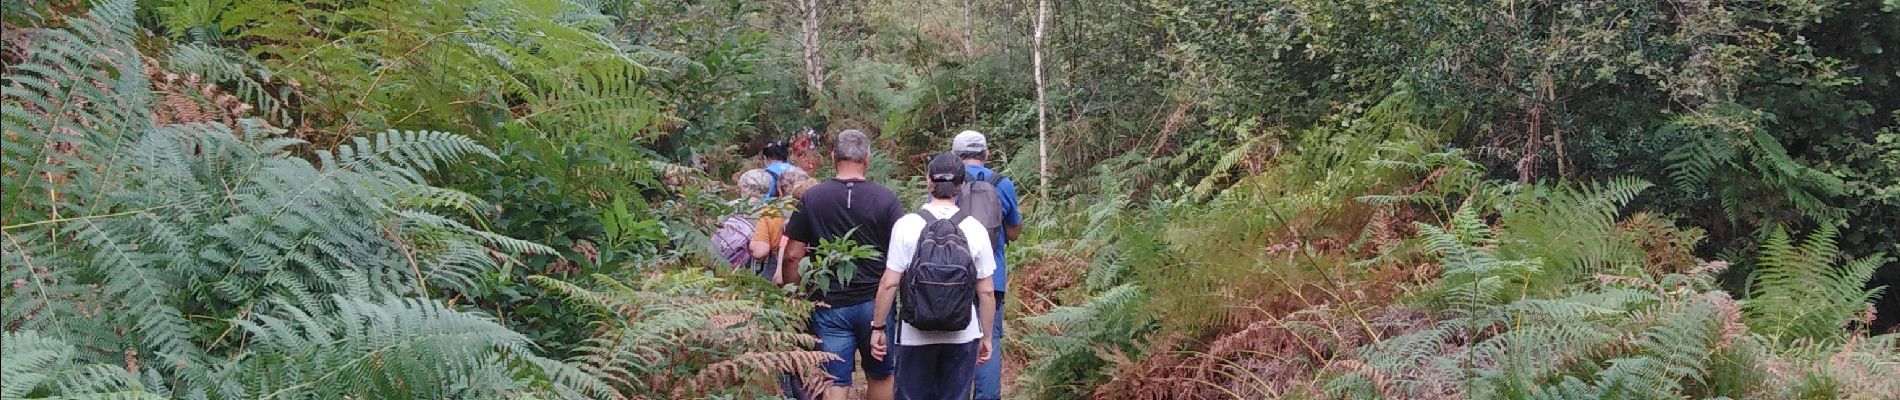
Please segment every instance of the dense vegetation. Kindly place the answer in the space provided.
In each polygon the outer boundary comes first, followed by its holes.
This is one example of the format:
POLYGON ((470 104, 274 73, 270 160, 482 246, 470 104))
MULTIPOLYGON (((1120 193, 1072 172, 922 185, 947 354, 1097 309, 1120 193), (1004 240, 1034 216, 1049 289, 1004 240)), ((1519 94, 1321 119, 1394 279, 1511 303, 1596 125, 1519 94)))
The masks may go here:
POLYGON ((1900 194, 1900 40, 1900 3, 1893 0, 1416 2, 1273 0, 1050 1, 1042 48, 1032 42, 1039 2, 1028 0, 904 0, 757 2, 698 0, 312 0, 33 0, 4 2, 4 190, 0 192, 1 398, 758 398, 772 395, 777 370, 823 382, 804 322, 812 305, 754 277, 716 268, 705 241, 718 216, 757 209, 735 201, 727 177, 753 166, 758 141, 857 128, 878 137, 873 176, 917 199, 919 162, 963 128, 989 132, 1001 170, 1023 182, 1029 228, 1008 254, 1014 270, 1005 351, 1011 394, 1024 398, 1900 398, 1900 289, 1900 194), (1047 91, 1048 159, 1037 158, 1037 90, 1047 91), (1032 81, 1034 51, 1043 51, 1045 88, 1032 81))

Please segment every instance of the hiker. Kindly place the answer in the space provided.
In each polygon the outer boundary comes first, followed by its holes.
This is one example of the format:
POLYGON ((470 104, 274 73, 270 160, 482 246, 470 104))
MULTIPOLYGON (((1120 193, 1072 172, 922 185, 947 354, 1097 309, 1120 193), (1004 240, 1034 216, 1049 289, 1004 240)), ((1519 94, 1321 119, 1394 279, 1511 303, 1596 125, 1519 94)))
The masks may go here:
MULTIPOLYGON (((774 263, 768 270, 771 274, 766 278, 776 284, 784 284, 782 263, 784 257, 772 257, 783 249, 788 239, 783 234, 783 228, 786 220, 785 216, 791 214, 791 209, 768 206, 761 213, 749 246, 753 258, 774 263)), ((806 191, 816 185, 815 181, 799 172, 787 173, 786 178, 789 182, 777 196, 782 197, 789 197, 802 202, 806 191)))
POLYGON ((995 320, 994 274, 998 271, 986 228, 956 203, 967 175, 959 157, 945 152, 928 163, 931 201, 914 213, 900 218, 892 229, 890 252, 877 292, 871 340, 874 355, 881 359, 893 350, 889 344, 895 342, 894 357, 897 364, 895 394, 899 400, 922 399, 962 400, 970 399, 978 365, 994 364, 992 341, 985 339, 995 320), (885 317, 892 308, 894 300, 902 300, 895 333, 891 333, 885 317), (887 343, 886 334, 896 336, 887 343))
MULTIPOLYGON (((951 151, 961 160, 967 180, 956 202, 958 206, 983 225, 993 249, 989 253, 993 254, 995 268, 994 285, 995 311, 994 330, 988 335, 993 351, 1001 355, 1004 307, 1006 295, 1008 269, 1005 264, 1006 243, 1018 238, 1022 229, 1016 186, 1012 180, 986 167, 985 163, 990 155, 985 134, 967 129, 953 138, 951 151)), ((1001 396, 1001 373, 1002 365, 1000 361, 982 364, 977 370, 974 400, 999 400, 1001 396)))
POLYGON ((756 272, 766 271, 761 266, 763 260, 755 257, 750 250, 750 242, 756 231, 757 219, 750 210, 752 205, 760 203, 770 190, 771 175, 763 169, 753 169, 741 173, 736 179, 742 195, 738 201, 743 202, 741 210, 723 218, 721 227, 710 236, 710 241, 716 254, 728 261, 734 269, 746 268, 756 272))
POLYGON ((832 153, 837 176, 807 190, 799 208, 786 222, 784 234, 789 240, 782 252, 785 268, 780 277, 788 283, 798 283, 800 276, 797 270, 798 261, 805 256, 809 245, 842 238, 874 247, 880 255, 854 261, 856 271, 850 276, 836 276, 827 290, 813 295, 819 303, 812 315, 812 333, 820 339, 819 349, 837 355, 841 360, 826 363, 825 369, 835 380, 825 393, 824 399, 844 400, 852 384, 852 373, 861 357, 864 374, 869 379, 867 397, 871 400, 890 400, 892 391, 892 364, 872 356, 870 342, 873 298, 884 268, 891 227, 905 213, 893 191, 866 178, 871 149, 868 137, 856 130, 845 130, 837 136, 832 153))
POLYGON ((762 153, 767 162, 763 170, 771 176, 771 184, 764 199, 769 200, 776 197, 789 182, 794 181, 788 177, 801 176, 809 177, 808 171, 787 162, 793 146, 785 140, 775 140, 767 143, 762 153))

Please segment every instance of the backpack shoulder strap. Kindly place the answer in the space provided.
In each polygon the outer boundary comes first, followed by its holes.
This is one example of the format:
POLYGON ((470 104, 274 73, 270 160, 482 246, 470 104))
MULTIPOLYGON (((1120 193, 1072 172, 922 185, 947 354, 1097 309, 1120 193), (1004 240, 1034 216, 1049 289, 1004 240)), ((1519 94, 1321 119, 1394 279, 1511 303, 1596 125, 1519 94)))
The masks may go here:
POLYGON ((999 186, 1004 177, 1002 174, 993 172, 986 177, 984 181, 994 186, 999 186))
POLYGON ((939 219, 931 213, 926 210, 920 209, 912 213, 918 216, 923 219, 926 227, 931 223, 939 219))
POLYGON ((957 224, 960 229, 960 224, 966 219, 974 217, 968 213, 968 211, 960 208, 955 214, 947 219, 957 224))

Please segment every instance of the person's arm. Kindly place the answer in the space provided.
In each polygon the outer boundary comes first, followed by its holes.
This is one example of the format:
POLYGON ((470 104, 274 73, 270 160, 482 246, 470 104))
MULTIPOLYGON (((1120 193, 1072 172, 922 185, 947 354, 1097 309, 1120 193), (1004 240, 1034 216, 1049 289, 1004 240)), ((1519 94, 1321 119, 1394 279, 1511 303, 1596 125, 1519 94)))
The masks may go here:
POLYGON ((781 228, 781 235, 783 243, 780 247, 780 259, 778 275, 782 284, 797 284, 803 281, 799 270, 800 261, 805 257, 809 241, 817 241, 811 227, 810 214, 804 210, 806 205, 801 203, 797 211, 788 216, 785 223, 781 228))
POLYGON ((892 308, 898 285, 902 280, 902 272, 887 268, 881 278, 875 295, 874 312, 871 324, 872 330, 872 347, 874 359, 883 360, 888 352, 888 345, 886 341, 889 329, 893 329, 886 320, 892 308))
MULTIPOLYGON (((981 343, 979 349, 978 364, 982 364, 994 358, 989 336, 994 332, 996 306, 994 294, 994 282, 993 277, 984 277, 977 282, 977 308, 980 328, 983 335, 977 341, 981 343)), ((879 294, 880 298, 884 295, 882 289, 879 294)), ((881 299, 879 305, 883 304, 881 299)))
MULTIPOLYGON (((892 309, 898 285, 902 282, 902 277, 912 260, 917 238, 921 233, 921 225, 914 234, 905 224, 900 216, 899 222, 893 224, 891 236, 888 242, 889 250, 885 262, 885 270, 880 279, 874 300, 871 342, 874 357, 882 361, 887 351, 886 338, 891 327, 887 324, 895 322, 886 320, 892 309)), ((916 221, 921 224, 921 219, 916 221)))
POLYGON ((978 364, 986 362, 992 358, 992 342, 989 337, 994 334, 996 306, 994 276, 997 270, 996 256, 984 226, 972 219, 966 219, 960 227, 963 231, 972 254, 972 259, 977 275, 976 290, 977 314, 982 336, 978 339, 978 364))
POLYGON ((800 241, 787 239, 787 242, 782 249, 781 254, 782 255, 779 275, 783 284, 796 284, 802 282, 802 277, 799 270, 799 261, 804 257, 807 250, 807 243, 800 241))
POLYGON ((749 246, 750 251, 754 259, 764 259, 770 255, 770 251, 772 247, 772 239, 768 233, 763 230, 758 230, 753 236, 750 241, 749 246))
POLYGON ((1006 177, 1000 181, 997 189, 1003 203, 1003 224, 1005 228, 1005 238, 1009 241, 1014 241, 1019 238, 1022 230, 1022 219, 1019 207, 1020 205, 1015 183, 1006 177))

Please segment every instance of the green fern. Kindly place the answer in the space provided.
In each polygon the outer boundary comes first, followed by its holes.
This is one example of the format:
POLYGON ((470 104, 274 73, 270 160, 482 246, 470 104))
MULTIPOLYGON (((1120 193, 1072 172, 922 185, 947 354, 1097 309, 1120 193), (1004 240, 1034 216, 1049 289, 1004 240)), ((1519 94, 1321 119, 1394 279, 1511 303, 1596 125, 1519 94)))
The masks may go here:
POLYGON ((5 204, 0 204, 1 275, 24 286, 0 293, 0 314, 9 333, 30 329, 72 345, 63 357, 79 365, 111 363, 162 395, 191 398, 255 398, 271 394, 326 398, 377 390, 387 397, 447 397, 532 391, 608 398, 611 392, 565 364, 535 358, 526 340, 494 323, 423 300, 397 300, 441 290, 467 291, 477 277, 501 270, 500 255, 553 252, 551 248, 498 235, 428 212, 427 208, 471 208, 480 201, 427 185, 425 172, 470 155, 496 157, 467 137, 437 132, 388 132, 315 153, 316 163, 293 156, 305 144, 254 118, 227 124, 152 125, 149 104, 153 95, 133 42, 132 0, 105 1, 65 30, 47 30, 27 60, 6 74, 5 204), (474 334, 488 350, 431 344, 443 328, 474 334), (407 364, 381 360, 372 368, 333 356, 400 353, 407 364), (366 350, 349 343, 305 343, 338 336, 365 342, 403 343, 401 348, 366 350), (300 331, 252 330, 271 318, 297 322, 300 331), (275 365, 291 356, 312 358, 305 364, 275 365), (337 370, 364 373, 336 381, 337 370), (311 347, 329 354, 300 354, 311 347))
POLYGON ((0 398, 9 399, 63 398, 74 399, 85 398, 104 399, 161 399, 165 397, 146 391, 136 376, 127 372, 125 367, 76 362, 76 347, 58 339, 44 336, 37 332, 29 331, 8 331, 0 335, 0 354, 7 362, 0 364, 0 376, 7 377, 0 385, 0 398))
POLYGON ((253 336, 246 356, 237 360, 232 378, 241 388, 224 388, 224 396, 235 398, 337 398, 358 396, 418 398, 496 398, 522 391, 554 391, 554 385, 595 398, 618 397, 604 382, 561 371, 567 367, 534 356, 532 341, 484 316, 452 310, 434 301, 413 299, 367 302, 332 297, 333 314, 314 312, 283 303, 281 316, 262 315, 238 323, 253 336), (521 374, 554 375, 561 379, 521 380, 521 374))
POLYGON ((24 177, 72 177, 72 183, 88 185, 98 181, 89 179, 98 173, 87 160, 91 154, 69 150, 74 145, 120 143, 118 133, 139 131, 149 124, 148 108, 152 98, 138 54, 132 50, 134 1, 110 1, 101 3, 84 18, 73 19, 68 29, 49 30, 35 39, 30 57, 7 71, 3 117, 7 140, 0 144, 4 158, 0 174, 10 178, 0 202, 8 211, 3 223, 7 225, 57 218, 76 210, 62 210, 61 196, 78 197, 71 204, 81 204, 103 192, 73 190, 49 179, 36 179, 24 177))
POLYGON ((1071 399, 1082 398, 1089 393, 1087 387, 1105 381, 1107 372, 1102 370, 1107 364, 1102 352, 1111 349, 1132 355, 1142 355, 1138 340, 1154 328, 1155 320, 1146 314, 1149 296, 1144 288, 1131 284, 1124 284, 1104 291, 1089 299, 1084 305, 1058 307, 1045 314, 1024 319, 1023 323, 1040 333, 1026 339, 1040 354, 1031 365, 1027 366, 1021 381, 1029 395, 1041 398, 1071 399))
POLYGON ((1772 228, 1762 245, 1757 268, 1753 272, 1750 297, 1743 303, 1751 329, 1785 344, 1799 340, 1813 341, 1838 340, 1847 324, 1860 318, 1870 308, 1869 304, 1884 288, 1866 289, 1866 285, 1883 258, 1880 253, 1857 259, 1846 259, 1834 241, 1839 232, 1836 224, 1824 224, 1798 246, 1784 228, 1772 228))
MULTIPOLYGON (((822 376, 821 364, 835 356, 805 349, 816 344, 816 339, 800 332, 809 315, 791 313, 765 306, 756 294, 721 293, 719 278, 710 278, 702 272, 690 271, 654 276, 638 282, 627 282, 596 274, 587 286, 542 276, 529 276, 529 281, 580 309, 600 322, 600 329, 576 349, 578 355, 569 361, 579 370, 610 383, 622 392, 654 397, 743 393, 758 386, 737 385, 732 382, 758 381, 775 376, 778 371, 799 372, 806 376, 822 376)), ((809 303, 786 304, 786 308, 809 307, 809 303)))
POLYGON ((1698 193, 1711 186, 1717 202, 1732 221, 1743 221, 1760 226, 1781 223, 1799 222, 1798 218, 1832 219, 1843 217, 1843 210, 1829 204, 1825 199, 1842 193, 1847 186, 1843 181, 1793 158, 1768 129, 1775 121, 1774 116, 1733 103, 1722 103, 1675 119, 1656 132, 1658 136, 1686 138, 1687 142, 1664 156, 1670 178, 1683 192, 1698 193), (1792 210, 1797 215, 1786 215, 1780 210, 1792 210))
MULTIPOLYGON (((1549 293, 1568 283, 1602 273, 1612 273, 1622 268, 1642 265, 1645 261, 1644 249, 1628 229, 1619 225, 1623 220, 1623 209, 1652 185, 1637 178, 1623 177, 1591 183, 1568 185, 1537 186, 1501 203, 1500 227, 1501 237, 1497 253, 1506 258, 1540 258, 1544 269, 1532 283, 1530 290, 1549 293)), ((1683 265, 1669 267, 1686 269, 1691 266, 1683 265)))
POLYGON ((1704 382, 1710 363, 1709 357, 1715 350, 1728 345, 1740 333, 1727 330, 1727 324, 1740 318, 1732 302, 1724 293, 1712 292, 1691 300, 1682 310, 1660 316, 1661 323, 1651 327, 1632 343, 1638 350, 1638 355, 1610 360, 1610 367, 1599 373, 1595 385, 1603 398, 1652 398, 1681 397, 1685 389, 1685 382, 1704 382))

